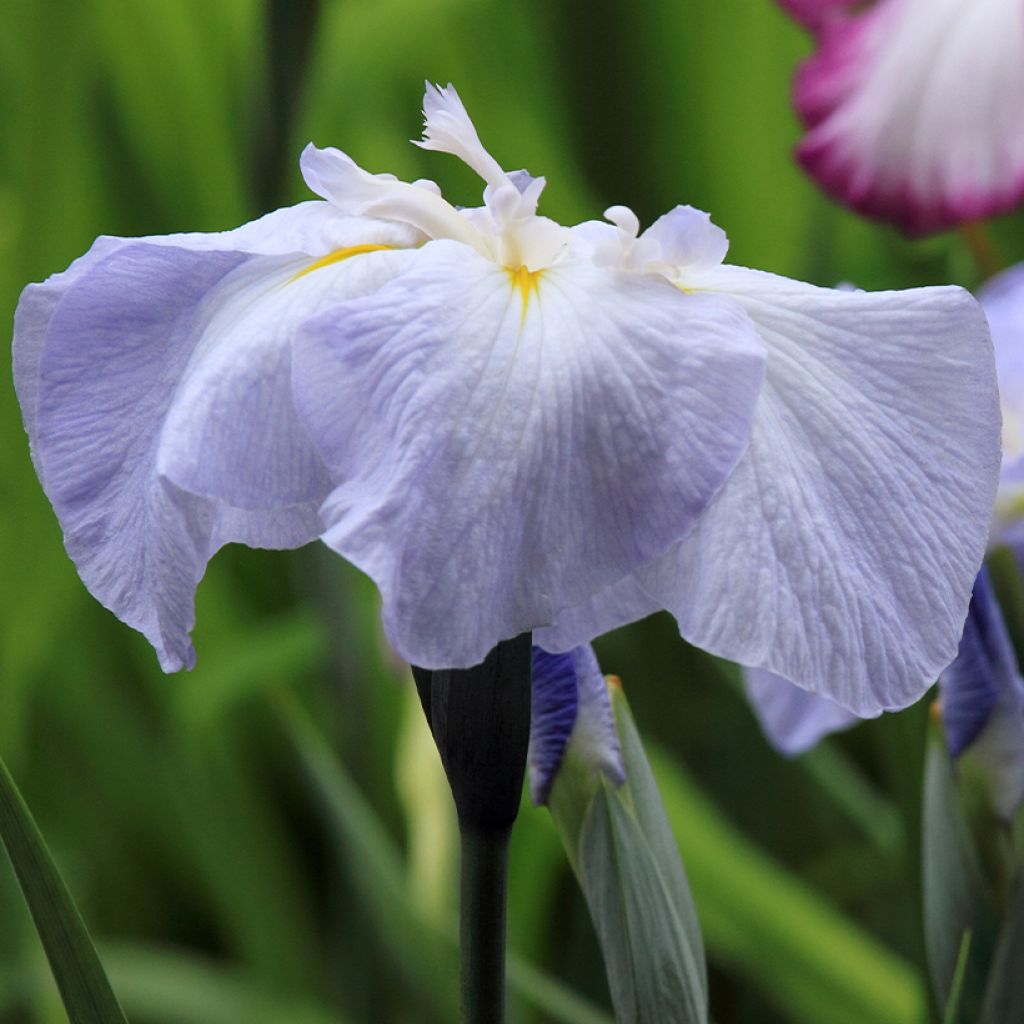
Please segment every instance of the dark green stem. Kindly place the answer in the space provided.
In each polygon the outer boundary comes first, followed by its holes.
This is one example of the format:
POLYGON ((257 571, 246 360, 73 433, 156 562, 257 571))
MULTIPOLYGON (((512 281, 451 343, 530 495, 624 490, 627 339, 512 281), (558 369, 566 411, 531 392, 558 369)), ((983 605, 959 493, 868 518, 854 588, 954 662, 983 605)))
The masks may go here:
POLYGON ((504 1021, 505 953, 508 845, 521 797, 530 727, 531 639, 528 633, 498 645, 481 664, 471 669, 430 671, 412 668, 426 717, 439 750, 457 809, 461 838, 462 867, 460 932, 461 954, 461 1024, 500 1024, 504 1021))
POLYGON ((461 834, 461 858, 462 862, 460 932, 461 960, 461 1021, 465 1024, 504 1024, 505 957, 508 849, 511 829, 492 831, 463 828, 461 834))

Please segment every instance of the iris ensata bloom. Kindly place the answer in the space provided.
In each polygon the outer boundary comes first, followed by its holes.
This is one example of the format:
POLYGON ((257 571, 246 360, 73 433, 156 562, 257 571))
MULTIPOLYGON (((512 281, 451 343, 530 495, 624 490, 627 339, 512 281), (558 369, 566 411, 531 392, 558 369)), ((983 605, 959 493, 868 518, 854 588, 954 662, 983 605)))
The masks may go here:
POLYGON ((25 290, 16 314, 16 381, 39 475, 64 528, 67 547, 92 593, 151 640, 168 671, 192 664, 193 592, 211 555, 226 542, 284 548, 319 538, 372 577, 381 592, 386 633, 398 654, 426 669, 479 664, 496 643, 530 630, 548 651, 567 651, 608 629, 667 607, 688 639, 722 656, 768 668, 866 714, 912 702, 953 656, 984 545, 997 476, 999 421, 990 341, 980 307, 960 288, 846 294, 723 263, 727 236, 704 213, 679 205, 642 232, 631 210, 613 206, 605 221, 564 227, 536 212, 545 179, 503 169, 484 148, 455 90, 427 87, 423 148, 457 155, 485 181, 483 206, 459 210, 433 184, 368 173, 338 149, 307 148, 300 161, 306 182, 319 197, 225 233, 102 239, 67 271, 25 290))
MULTIPOLYGON (((973 740, 983 724, 992 719, 991 734, 1000 738, 1013 737, 1019 748, 1006 769, 1012 772, 1024 759, 1024 719, 1017 693, 1019 677, 1010 646, 1005 639, 1005 627, 984 572, 979 575, 957 659, 939 678, 951 752, 957 757, 973 740), (973 722, 976 730, 970 736, 961 723, 973 722)), ((1024 571, 1024 263, 997 275, 980 290, 979 297, 991 328, 1002 413, 1002 462, 989 545, 1010 547, 1024 571)), ((744 671, 747 693, 768 739, 783 753, 794 756, 812 747, 824 736, 856 724, 860 719, 830 700, 810 694, 771 672, 755 669, 744 671)))
POLYGON ((547 804, 556 778, 563 771, 575 771, 597 783, 603 775, 614 785, 620 785, 625 779, 621 750, 606 680, 602 674, 594 650, 587 643, 565 653, 553 654, 534 645, 532 655, 532 716, 528 768, 531 797, 537 805, 547 804))
POLYGON ((1024 197, 1024 4, 1017 0, 779 0, 816 36, 817 50, 797 71, 793 101, 808 131, 796 150, 799 161, 829 194, 862 213, 894 222, 912 235, 934 231, 1013 209, 1024 197))

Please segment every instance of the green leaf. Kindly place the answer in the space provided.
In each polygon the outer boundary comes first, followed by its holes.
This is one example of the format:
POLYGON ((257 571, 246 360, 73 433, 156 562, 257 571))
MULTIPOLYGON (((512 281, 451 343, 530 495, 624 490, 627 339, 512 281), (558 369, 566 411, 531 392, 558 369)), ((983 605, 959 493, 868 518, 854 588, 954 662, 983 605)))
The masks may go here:
POLYGON ((926 1000, 915 971, 905 960, 841 914, 815 890, 760 851, 723 817, 696 784, 663 752, 648 746, 651 762, 677 842, 699 900, 702 929, 709 951, 721 964, 730 965, 747 975, 773 1003, 784 1010, 786 1019, 805 1024, 919 1024, 925 1018, 926 1000))
POLYGON ((43 838, 4 763, 0 759, 0 836, 9 856, 45 950, 71 1024, 126 1024, 126 1020, 110 985, 85 926, 47 849, 43 838))
POLYGON ((605 782, 594 798, 580 839, 580 880, 602 948, 617 1020, 622 1024, 704 1024, 707 1019, 706 996, 702 970, 690 945, 688 928, 684 926, 670 890, 663 879, 650 846, 622 796, 605 782))
POLYGON ((125 1006, 133 1016, 166 1024, 311 1024, 346 1024, 348 1018, 340 1016, 336 1008, 323 1006, 310 999, 276 990, 254 971, 243 971, 193 954, 144 945, 104 947, 104 957, 125 1006))
POLYGON ((1018 879, 1017 892, 999 938, 987 984, 980 1018, 981 1024, 1002 1024, 1024 1020, 1024 971, 1021 966, 1024 961, 1024 887, 1018 879))
POLYGON ((943 1016, 943 1024, 955 1024, 960 1011, 963 991, 963 985, 970 954, 972 935, 971 930, 966 930, 963 935, 952 982, 950 994, 943 1016))
POLYGON ((970 932, 972 939, 967 964, 963 967, 958 1011, 953 1021, 973 1021, 977 1019, 996 930, 994 908, 984 883, 977 854, 959 807, 951 762, 944 740, 936 734, 929 743, 926 765, 923 813, 923 873, 925 940, 932 982, 938 1005, 946 1008, 950 1003, 965 933, 970 932))
POLYGON ((639 826, 648 844, 656 866, 687 937, 687 944, 693 959, 693 980, 699 983, 705 1005, 707 1001, 707 984, 704 946, 696 909, 677 843, 667 816, 659 790, 621 686, 613 686, 610 691, 621 746, 626 777, 626 785, 639 826))

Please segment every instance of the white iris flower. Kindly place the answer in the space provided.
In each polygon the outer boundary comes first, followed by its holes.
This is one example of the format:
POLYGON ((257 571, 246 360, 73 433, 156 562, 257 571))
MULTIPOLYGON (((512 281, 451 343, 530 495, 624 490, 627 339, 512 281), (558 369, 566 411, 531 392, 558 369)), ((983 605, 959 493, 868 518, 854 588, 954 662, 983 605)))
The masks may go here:
POLYGON ((612 207, 608 222, 563 227, 536 213, 544 180, 503 169, 483 147, 455 90, 427 88, 423 148, 455 154, 484 178, 484 206, 457 210, 431 184, 369 174, 338 150, 307 148, 301 162, 306 181, 320 197, 225 233, 101 240, 69 270, 25 291, 15 319, 16 378, 37 470, 64 528, 68 550, 93 594, 152 641, 168 670, 192 664, 193 592, 209 558, 225 542, 287 548, 319 537, 373 578, 382 593, 385 630, 398 653, 427 669, 478 664, 496 643, 531 629, 547 651, 568 650, 605 630, 667 607, 688 639, 718 654, 774 671, 863 714, 912 702, 953 657, 985 543, 999 468, 999 417, 991 347, 983 315, 967 292, 948 287, 873 294, 837 292, 722 263, 727 238, 702 212, 679 206, 643 232, 629 209, 612 207))

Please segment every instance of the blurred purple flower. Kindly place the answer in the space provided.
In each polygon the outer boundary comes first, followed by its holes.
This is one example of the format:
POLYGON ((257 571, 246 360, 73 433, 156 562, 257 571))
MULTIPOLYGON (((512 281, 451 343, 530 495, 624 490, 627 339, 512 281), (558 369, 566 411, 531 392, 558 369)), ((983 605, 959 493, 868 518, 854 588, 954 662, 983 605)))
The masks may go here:
POLYGON ((301 160, 305 180, 320 197, 223 234, 101 240, 66 272, 25 290, 16 315, 14 371, 37 470, 64 528, 68 549, 92 593, 151 640, 168 670, 192 664, 193 592, 209 558, 225 542, 284 548, 319 537, 371 576, 381 592, 386 633, 399 654, 427 669, 477 664, 498 641, 532 629, 546 650, 568 650, 615 626, 668 607, 686 638, 724 657, 773 670, 865 714, 914 701, 952 656, 983 550, 998 465, 998 417, 990 343, 975 300, 956 287, 872 294, 829 290, 722 263, 728 240, 703 212, 678 206, 642 233, 631 210, 613 206, 607 220, 565 228, 535 212, 545 180, 503 170, 483 147, 454 89, 427 89, 423 148, 456 154, 486 181, 483 207, 459 210, 433 184, 368 174, 339 150, 308 147, 301 160))
POLYGON ((910 234, 931 232, 1013 209, 1024 197, 1024 2, 1013 0, 779 0, 817 36, 818 51, 798 69, 793 98, 808 131, 796 150, 799 161, 828 193, 863 214, 894 222, 910 234))
POLYGON ((1024 685, 1010 639, 987 574, 984 570, 978 577, 958 656, 939 678, 943 722, 951 755, 956 758, 968 751, 983 767, 991 782, 996 811, 1008 819, 1024 798, 1024 685))
POLYGON ((575 770, 595 780, 603 775, 617 786, 625 779, 621 750, 606 682, 590 645, 583 645, 565 653, 552 654, 534 645, 532 662, 533 678, 531 731, 529 757, 529 780, 532 799, 538 805, 547 803, 555 779, 567 761, 573 761, 575 770))

